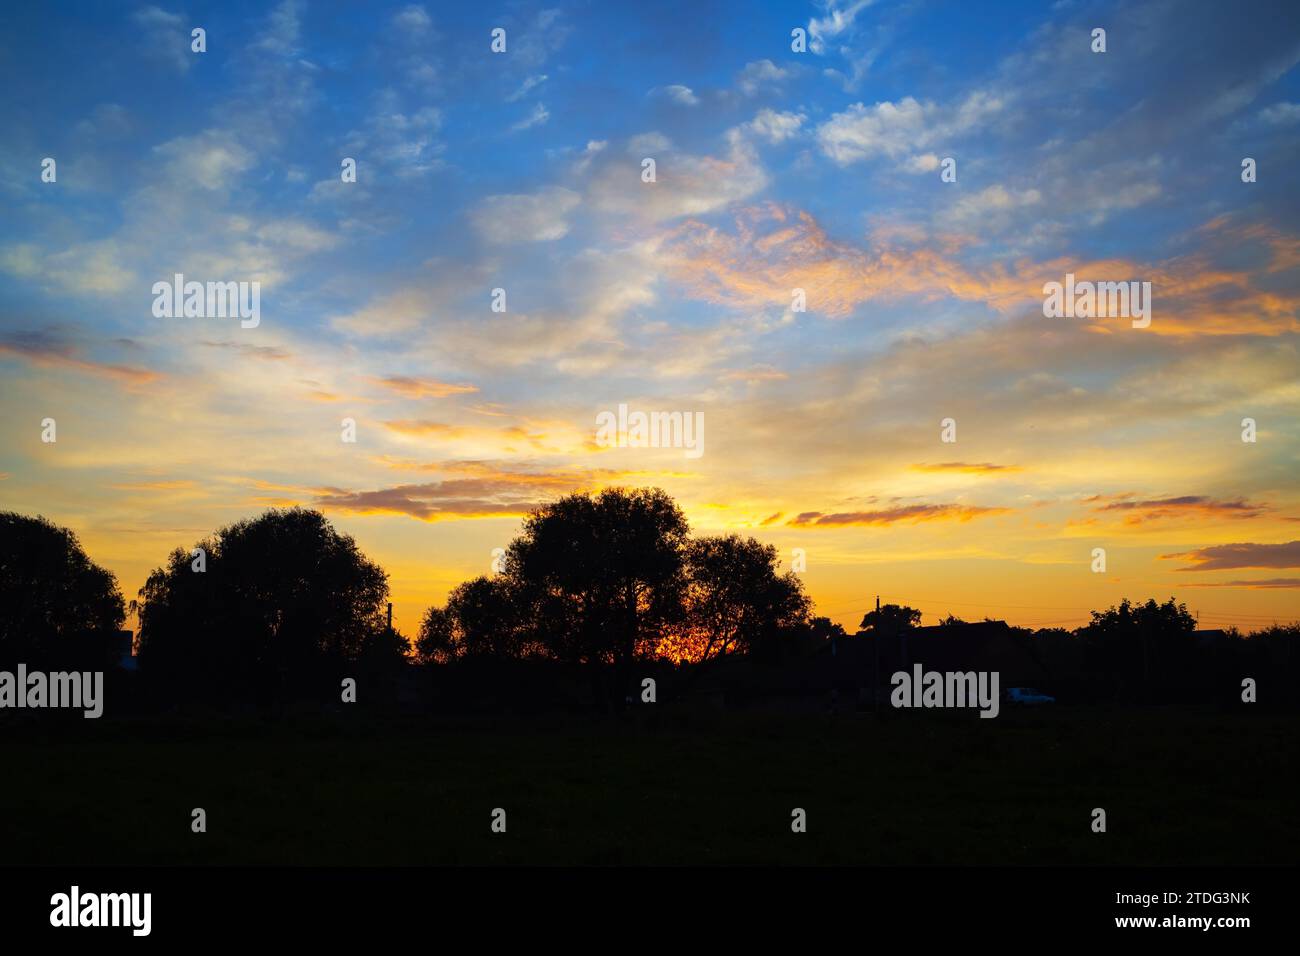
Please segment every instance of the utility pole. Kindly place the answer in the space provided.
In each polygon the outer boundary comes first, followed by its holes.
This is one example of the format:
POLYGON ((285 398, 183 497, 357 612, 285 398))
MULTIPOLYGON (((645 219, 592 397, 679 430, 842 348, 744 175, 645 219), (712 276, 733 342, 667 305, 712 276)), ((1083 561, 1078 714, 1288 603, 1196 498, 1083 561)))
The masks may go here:
POLYGON ((874 656, 873 679, 873 699, 875 714, 879 717, 880 711, 879 693, 880 689, 879 674, 879 624, 880 598, 877 594, 876 601, 877 622, 873 628, 872 639, 874 656))
POLYGON ((392 610, 393 606, 391 602, 387 604, 387 629, 389 634, 392 635, 392 610))

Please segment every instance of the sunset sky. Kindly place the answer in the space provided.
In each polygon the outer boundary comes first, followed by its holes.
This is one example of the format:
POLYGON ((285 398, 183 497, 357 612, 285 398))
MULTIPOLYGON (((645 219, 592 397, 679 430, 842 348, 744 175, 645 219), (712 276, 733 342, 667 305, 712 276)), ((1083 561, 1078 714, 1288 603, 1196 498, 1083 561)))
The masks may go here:
POLYGON ((0 506, 74 528, 92 558, 115 573, 129 599, 170 550, 269 506, 316 506, 390 573, 397 625, 409 635, 455 583, 486 572, 532 506, 572 491, 655 484, 676 497, 698 533, 740 532, 806 555, 805 583, 819 610, 853 630, 876 596, 939 615, 1072 627, 1124 597, 1184 600, 1206 628, 1300 619, 1300 17, 1293 3, 1149 2, 976 4, 884 1, 830 4, 357 4, 9 4, 0 19, 0 506), (155 318, 152 285, 179 272, 194 280, 261 282, 261 324, 242 329, 237 318, 155 318), (1043 284, 1078 279, 1152 283, 1153 321, 1043 317, 1043 284), (618 407, 704 414, 704 453, 597 445, 596 415, 618 407), (191 28, 206 29, 207 53, 190 52, 191 28), (1107 52, 1090 51, 1092 28, 1107 30, 1107 52), (1258 182, 1242 183, 1242 158, 1256 159, 1258 182), (57 160, 57 182, 41 182, 43 158, 57 160), (340 181, 343 158, 356 159, 357 182, 340 181), (492 289, 506 289, 507 312, 492 312, 492 289), (506 53, 489 49, 495 27, 506 29, 506 53), (356 443, 341 441, 343 418, 356 419, 356 443), (41 442, 44 418, 57 421, 57 442, 41 442), (956 442, 941 442, 942 419, 956 420, 956 442), (945 157, 956 158, 957 182, 940 179, 945 157), (791 51, 793 29, 806 31, 808 52, 791 51), (1245 417, 1257 421, 1257 442, 1241 441, 1245 417), (792 311, 792 289, 806 290, 807 312, 792 311), (642 182, 642 159, 656 160, 656 182, 642 182), (1107 572, 1090 569, 1097 547, 1107 549, 1107 572))

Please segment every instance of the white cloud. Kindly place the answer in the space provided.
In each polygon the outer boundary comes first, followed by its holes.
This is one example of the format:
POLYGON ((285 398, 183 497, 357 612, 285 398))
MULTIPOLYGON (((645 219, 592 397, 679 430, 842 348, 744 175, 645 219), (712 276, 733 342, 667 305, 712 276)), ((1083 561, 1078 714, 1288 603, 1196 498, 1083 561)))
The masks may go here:
POLYGON ((300 23, 299 19, 300 3, 296 0, 285 0, 269 14, 266 28, 260 33, 252 46, 254 50, 284 57, 296 57, 300 52, 299 45, 300 23))
POLYGON ((350 132, 344 142, 345 155, 371 162, 393 169, 398 177, 422 176, 438 167, 444 146, 437 138, 443 117, 437 108, 426 106, 410 114, 402 111, 399 98, 390 90, 380 96, 376 113, 370 117, 364 130, 350 132))
POLYGON ((403 33, 414 34, 421 34, 427 32, 432 24, 431 18, 425 9, 419 5, 413 4, 407 6, 393 16, 394 26, 403 33))
POLYGON ((546 123, 549 119, 550 115, 545 105, 541 103, 537 103, 530 114, 522 120, 514 124, 511 128, 514 131, 522 131, 546 123))
POLYGON ((487 240, 496 243, 507 243, 523 241, 547 241, 559 239, 568 233, 569 225, 565 217, 580 204, 581 198, 577 192, 560 187, 546 187, 531 195, 510 194, 487 197, 470 216, 475 229, 487 240))
POLYGON ((903 165, 904 170, 911 173, 921 173, 932 172, 940 166, 940 158, 931 152, 910 157, 903 165))
POLYGON ((622 156, 608 156, 592 164, 595 169, 587 196, 594 208, 604 212, 638 215, 657 222, 688 215, 707 213, 748 197, 766 187, 768 179, 752 145, 738 128, 728 132, 729 149, 725 156, 701 156, 678 152, 659 134, 643 134, 629 143, 630 162, 622 156), (656 159, 656 182, 642 182, 640 159, 643 155, 656 159))
POLYGON ((805 117, 792 112, 777 112, 764 107, 745 127, 753 134, 774 144, 782 142, 796 135, 800 129, 805 117))
POLYGON ((1300 121, 1300 104, 1283 102, 1268 107, 1260 111, 1259 116, 1260 120, 1271 125, 1289 125, 1300 121))
POLYGON ((922 103, 911 97, 894 102, 881 102, 870 108, 859 102, 817 127, 817 137, 823 153, 841 166, 880 157, 898 159, 961 134, 999 112, 1003 105, 1002 100, 981 91, 972 94, 955 109, 941 107, 931 102, 922 103))
POLYGON ((526 78, 518 89, 505 100, 508 102, 515 102, 522 98, 535 88, 548 80, 547 74, 539 74, 526 78))
POLYGON ((182 15, 168 12, 156 6, 148 6, 133 13, 134 22, 142 28, 144 45, 149 55, 165 61, 180 72, 187 72, 192 63, 190 46, 191 38, 182 15))
POLYGON ((681 105, 691 106, 698 105, 699 99, 689 87, 678 84, 674 84, 663 87, 656 88, 650 92, 666 97, 681 105))
POLYGON ((1011 191, 1000 185, 994 185, 972 195, 964 196, 956 202, 944 218, 951 226, 993 228, 1017 210, 1025 207, 1037 205, 1043 200, 1038 190, 1011 191))
POLYGON ((194 184, 210 190, 227 188, 235 178, 253 165, 253 155, 223 131, 210 130, 193 136, 177 138, 155 147, 153 151, 167 161, 167 170, 173 179, 194 184))
POLYGON ((824 17, 814 18, 809 21, 808 30, 811 51, 819 55, 824 52, 826 41, 833 40, 853 27, 854 22, 859 13, 874 2, 874 0, 858 0, 846 7, 842 7, 831 1, 824 17))
POLYGON ((765 85, 780 83, 792 75, 792 70, 778 67, 769 59, 748 62, 743 69, 737 74, 737 88, 746 95, 754 95, 765 85))

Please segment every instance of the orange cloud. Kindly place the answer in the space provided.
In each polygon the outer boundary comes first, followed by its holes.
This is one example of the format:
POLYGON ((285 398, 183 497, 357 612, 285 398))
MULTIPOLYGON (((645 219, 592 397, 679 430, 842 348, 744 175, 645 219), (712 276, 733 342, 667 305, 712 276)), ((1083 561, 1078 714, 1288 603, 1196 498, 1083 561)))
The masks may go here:
POLYGON ((1259 517, 1269 511, 1266 506, 1253 504, 1241 499, 1233 500, 1220 500, 1201 495, 1194 495, 1142 500, 1131 500, 1131 495, 1114 496, 1092 496, 1084 499, 1085 503, 1099 503, 1094 512, 1124 512, 1126 524, 1138 524, 1147 520, 1195 516, 1212 517, 1216 516, 1245 519, 1259 517))
POLYGON ((985 463, 946 462, 930 464, 926 463, 915 464, 911 466, 913 470, 925 472, 951 472, 981 474, 985 473, 1022 471, 1020 466, 985 463))
POLYGON ((23 333, 19 332, 0 340, 0 354, 16 356, 34 365, 45 367, 63 367, 121 381, 129 385, 147 384, 161 378, 160 374, 154 371, 126 365, 96 362, 78 357, 76 351, 70 344, 63 342, 44 332, 23 333))
POLYGON ((1277 544, 1240 543, 1209 546, 1186 552, 1161 555, 1161 559, 1178 559, 1192 562, 1192 566, 1177 569, 1181 571, 1199 571, 1256 568, 1285 568, 1300 567, 1300 540, 1277 544))
POLYGON ((389 376, 380 378, 370 378, 369 381, 409 398, 441 398, 461 394, 475 393, 479 391, 477 386, 466 384, 451 384, 428 379, 422 379, 405 376, 389 376))
MULTIPOLYGON (((1166 335, 1247 334, 1276 335, 1300 330, 1300 283, 1279 284, 1277 275, 1291 271, 1300 259, 1300 239, 1263 225, 1238 226, 1226 216, 1211 221, 1199 230, 1205 248, 1155 264, 1116 259, 1084 260, 1064 257, 1037 263, 1022 258, 1012 266, 968 267, 952 257, 960 247, 939 237, 932 248, 892 245, 892 233, 878 233, 878 245, 870 249, 832 240, 811 215, 770 206, 742 210, 733 233, 690 220, 668 234, 663 245, 667 273, 699 299, 736 308, 789 307, 794 288, 805 290, 808 310, 833 318, 845 318, 865 302, 916 297, 926 300, 946 298, 982 303, 1002 313, 1042 305, 1044 283, 1073 272, 1081 281, 1140 281, 1152 283, 1153 313, 1149 332, 1166 335), (1243 257, 1255 265, 1226 268, 1218 260, 1242 261, 1243 257)), ((1103 333, 1130 325, 1129 317, 1093 319, 1090 330, 1103 333)))
POLYGON ((788 526, 815 526, 819 527, 842 526, 886 525, 902 522, 912 523, 935 520, 957 520, 963 522, 979 517, 1010 513, 1012 509, 995 507, 966 506, 955 504, 919 504, 896 507, 882 510, 826 514, 819 512, 804 512, 787 522, 788 526))

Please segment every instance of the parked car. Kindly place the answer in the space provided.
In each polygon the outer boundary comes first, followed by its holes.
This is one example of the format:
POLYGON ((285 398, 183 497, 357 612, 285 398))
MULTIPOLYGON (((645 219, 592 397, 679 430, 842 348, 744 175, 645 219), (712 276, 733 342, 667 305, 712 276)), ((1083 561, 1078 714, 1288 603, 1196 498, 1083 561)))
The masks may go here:
POLYGON ((1056 703, 1056 698, 1032 688, 1011 687, 1006 690, 1006 699, 1008 703, 1015 704, 1032 705, 1056 703))

